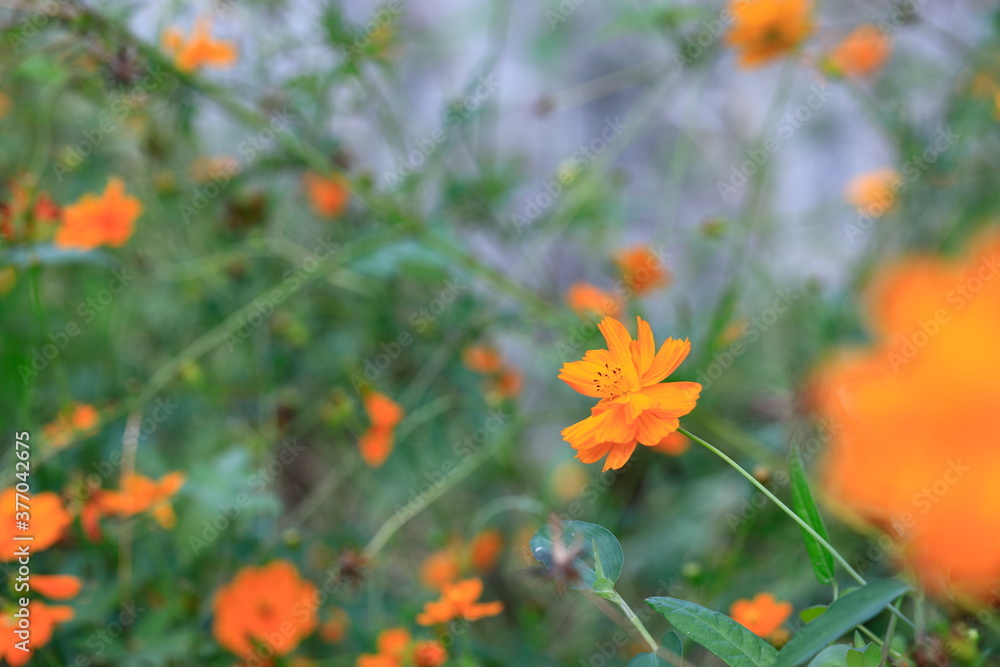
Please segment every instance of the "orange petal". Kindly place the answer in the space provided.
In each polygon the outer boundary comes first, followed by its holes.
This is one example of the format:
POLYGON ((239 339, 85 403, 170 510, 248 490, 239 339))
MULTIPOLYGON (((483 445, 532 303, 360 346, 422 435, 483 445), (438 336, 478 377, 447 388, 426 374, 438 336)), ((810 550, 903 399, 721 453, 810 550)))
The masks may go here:
POLYGON ((63 600, 75 597, 79 592, 82 587, 82 582, 76 577, 69 575, 34 575, 30 582, 33 589, 42 595, 54 599, 63 600))

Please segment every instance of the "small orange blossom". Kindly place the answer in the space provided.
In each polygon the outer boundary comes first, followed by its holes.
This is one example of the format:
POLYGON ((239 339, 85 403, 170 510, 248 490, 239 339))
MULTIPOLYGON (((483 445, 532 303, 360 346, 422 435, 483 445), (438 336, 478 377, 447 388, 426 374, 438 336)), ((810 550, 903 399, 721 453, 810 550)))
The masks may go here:
POLYGON ((61 247, 88 250, 104 245, 119 247, 125 244, 132 235, 135 221, 141 214, 143 209, 139 200, 126 194, 124 182, 120 178, 112 177, 101 195, 85 194, 75 203, 65 207, 62 213, 62 226, 56 231, 55 244, 61 247))
POLYGON ((483 591, 482 579, 472 578, 445 585, 440 599, 426 603, 424 610, 417 616, 417 622, 422 625, 433 625, 441 623, 447 623, 455 619, 461 618, 469 621, 473 621, 486 617, 498 615, 503 611, 503 604, 498 601, 486 603, 477 603, 483 591))

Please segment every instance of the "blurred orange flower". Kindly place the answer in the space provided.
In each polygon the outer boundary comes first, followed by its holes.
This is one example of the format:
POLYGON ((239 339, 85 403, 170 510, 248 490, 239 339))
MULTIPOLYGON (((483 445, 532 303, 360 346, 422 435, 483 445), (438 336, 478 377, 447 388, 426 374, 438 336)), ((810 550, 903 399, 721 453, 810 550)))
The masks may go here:
POLYGON ((286 560, 278 560, 261 567, 243 567, 232 581, 217 592, 213 601, 214 618, 213 633, 220 645, 244 659, 253 658, 259 644, 263 644, 276 656, 286 655, 295 649, 299 643, 317 628, 316 606, 317 590, 313 584, 301 578, 295 566, 286 560))
POLYGON ((62 411, 56 420, 43 427, 43 434, 47 437, 47 446, 57 449, 64 447, 77 435, 91 435, 95 432, 94 428, 99 420, 99 414, 95 407, 89 404, 75 404, 69 408, 62 411))
POLYGON ((812 32, 814 27, 812 3, 807 0, 756 0, 749 2, 742 0, 731 0, 728 11, 733 15, 733 26, 724 38, 727 44, 740 52, 739 65, 745 68, 755 67, 794 51, 812 32))
POLYGON ((190 38, 186 38, 178 28, 170 28, 164 34, 162 42, 164 49, 173 56, 176 67, 181 71, 190 72, 204 66, 223 68, 231 67, 237 61, 237 49, 234 42, 212 39, 212 22, 206 18, 200 18, 196 22, 190 38))
POLYGON ((9 487, 0 492, 0 561, 10 561, 15 559, 17 548, 25 543, 13 539, 15 535, 32 536, 31 547, 32 553, 38 553, 56 544, 62 537, 72 520, 71 515, 67 512, 59 495, 52 492, 31 494, 29 504, 30 508, 29 531, 15 531, 15 522, 18 513, 26 511, 23 506, 19 509, 17 505, 17 493, 14 487, 9 487))
POLYGON ((362 457, 369 466, 375 468, 380 467, 392 451, 394 436, 394 429, 404 415, 403 409, 390 398, 377 392, 369 392, 364 398, 364 406, 372 424, 359 441, 359 449, 362 457))
POLYGON ((654 450, 667 455, 674 456, 679 456, 685 453, 689 449, 691 442, 689 438, 678 431, 674 431, 661 440, 658 444, 653 446, 654 450))
POLYGON ((436 641, 430 640, 425 640, 417 643, 414 650, 414 663, 416 667, 439 667, 447 661, 448 656, 447 652, 442 644, 436 641))
POLYGON ((343 640, 350 625, 350 618, 346 612, 340 608, 333 608, 329 614, 328 620, 321 625, 319 630, 320 636, 325 642, 332 643, 338 643, 343 640))
POLYGON ((463 363, 467 369, 473 372, 481 374, 489 374, 498 372, 502 366, 502 359, 499 353, 495 348, 484 345, 469 345, 463 350, 462 357, 463 363))
POLYGON ((441 623, 447 623, 455 619, 461 618, 469 621, 473 621, 486 617, 498 615, 503 611, 503 604, 499 601, 484 603, 477 602, 483 591, 483 584, 480 578, 472 578, 445 585, 440 599, 426 603, 423 611, 417 616, 417 622, 422 625, 433 625, 441 623))
POLYGON ((504 542, 502 533, 495 529, 488 529, 479 533, 473 540, 471 546, 471 561, 473 568, 482 573, 489 572, 495 567, 503 548, 504 542))
POLYGON ((793 610, 792 604, 788 602, 778 602, 771 593, 760 593, 751 600, 742 599, 733 603, 730 610, 730 616, 736 621, 760 637, 767 638, 773 636, 790 616, 793 610))
POLYGON ((136 219, 141 215, 143 208, 139 200, 126 194, 124 182, 119 177, 112 177, 102 195, 85 194, 75 203, 65 207, 62 213, 62 224, 56 233, 55 240, 56 246, 88 250, 104 245, 119 247, 125 244, 132 235, 136 219))
POLYGON ((589 283, 580 281, 571 285, 566 294, 566 304, 581 317, 596 315, 599 317, 616 316, 621 312, 621 300, 616 296, 589 283))
POLYGON ((997 596, 1000 574, 1000 490, 995 479, 1000 460, 996 442, 996 397, 1000 391, 1000 349, 996 344, 996 332, 1000 330, 1000 238, 995 237, 976 244, 966 256, 955 262, 933 257, 912 258, 884 271, 869 290, 868 300, 873 341, 868 347, 834 357, 817 371, 812 396, 819 416, 833 426, 823 465, 822 482, 838 508, 881 528, 901 546, 901 553, 931 592, 983 599, 997 596))
POLYGON ((829 56, 828 62, 835 73, 854 78, 864 77, 872 74, 881 69, 891 52, 891 41, 877 26, 870 24, 862 24, 853 30, 834 50, 829 56))
POLYGON ((845 192, 846 199, 854 206, 872 217, 880 217, 893 208, 896 201, 896 196, 903 183, 901 175, 893 169, 887 168, 861 174, 854 178, 848 185, 845 192))
POLYGON ((382 631, 377 638, 377 654, 364 654, 359 657, 356 663, 358 667, 403 667, 408 664, 416 667, 437 667, 447 661, 447 653, 444 648, 438 641, 426 640, 414 643, 409 631, 403 628, 393 628, 382 631))
POLYGON ((32 590, 45 597, 59 600, 63 600, 76 597, 83 586, 79 578, 69 575, 46 575, 34 574, 31 579, 30 583, 32 590))
POLYGON ((484 392, 508 399, 515 397, 520 391, 522 383, 522 376, 520 372, 506 364, 496 349, 487 345, 476 344, 467 346, 463 351, 462 358, 464 364, 470 371, 489 376, 484 392))
POLYGON ((30 641, 27 652, 17 648, 17 644, 24 641, 14 633, 18 628, 18 619, 14 618, 14 609, 0 611, 0 659, 5 659, 9 667, 21 667, 30 661, 35 651, 44 647, 51 640, 56 624, 71 620, 75 614, 71 607, 59 605, 51 606, 39 601, 30 601, 28 608, 30 619, 30 641))
POLYGON ((467 545, 455 539, 446 547, 435 552, 426 558, 421 567, 421 579, 426 587, 436 590, 440 590, 459 579, 463 572, 473 569, 483 574, 494 569, 502 551, 504 542, 502 533, 495 529, 488 529, 478 533, 467 545))
POLYGON ((633 340, 623 324, 612 318, 605 318, 598 325, 607 342, 608 349, 589 350, 581 360, 563 365, 559 377, 580 394, 601 399, 593 409, 591 416, 563 430, 562 435, 577 451, 577 458, 586 463, 592 463, 608 455, 603 470, 622 468, 639 442, 647 446, 657 446, 664 438, 679 427, 679 418, 694 409, 701 390, 701 384, 690 382, 662 383, 680 364, 690 352, 690 341, 667 338, 657 353, 651 330, 647 322, 637 317, 638 340, 633 340))
POLYGON ((421 567, 421 580, 425 586, 434 590, 440 590, 443 586, 456 580, 461 576, 461 564, 460 545, 453 545, 434 552, 425 559, 421 567))
POLYGON ((168 500, 185 484, 186 478, 180 471, 165 475, 159 482, 134 472, 123 477, 120 491, 102 491, 96 494, 94 498, 100 514, 107 516, 116 515, 120 517, 128 517, 148 511, 152 512, 153 516, 163 528, 171 528, 177 523, 174 511, 168 500))
POLYGON ((9 201, 0 201, 0 236, 9 240, 30 239, 34 235, 36 224, 48 225, 57 222, 61 214, 60 209, 46 192, 37 190, 32 178, 26 175, 8 181, 10 196, 9 201), (24 229, 18 228, 18 224, 25 224, 24 229))
POLYGON ((619 251, 615 256, 614 261, 619 266, 624 283, 638 295, 644 294, 654 288, 667 286, 670 282, 671 277, 663 262, 649 247, 640 245, 619 251))
POLYGON ((313 210, 318 215, 328 218, 335 218, 341 216, 346 209, 350 199, 350 191, 346 180, 342 176, 336 175, 329 177, 325 177, 315 172, 307 172, 303 178, 309 200, 313 210))

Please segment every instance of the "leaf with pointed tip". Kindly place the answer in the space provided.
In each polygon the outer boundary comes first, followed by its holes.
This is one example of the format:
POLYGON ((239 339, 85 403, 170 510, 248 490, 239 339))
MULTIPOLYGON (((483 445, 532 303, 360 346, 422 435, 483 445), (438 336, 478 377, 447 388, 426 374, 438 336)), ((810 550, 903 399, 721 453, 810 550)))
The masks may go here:
MULTIPOLYGON (((789 454, 789 472, 791 484, 792 504, 797 515, 824 539, 828 541, 828 534, 811 492, 805 475, 804 468, 797 446, 793 446, 789 454)), ((801 531, 816 579, 822 584, 830 584, 834 579, 834 560, 832 554, 811 535, 803 529, 801 531)))
POLYGON ((553 552, 560 549, 572 551, 579 550, 570 565, 575 576, 563 582, 575 590, 592 591, 596 582, 602 578, 614 585, 621 573, 624 555, 619 542, 611 532, 599 525, 578 521, 561 521, 561 545, 554 544, 552 536, 552 527, 549 523, 539 529, 531 539, 529 543, 533 556, 547 568, 550 573, 556 573, 553 567, 553 552))
POLYGON ((653 609, 660 613, 679 631, 695 642, 705 647, 731 667, 772 667, 778 652, 763 639, 729 617, 691 602, 667 597, 653 597, 645 600, 653 609))
POLYGON ((840 637, 857 625, 866 621, 876 615, 892 601, 908 591, 909 587, 906 583, 896 579, 886 579, 869 583, 846 594, 834 601, 823 614, 803 627, 781 650, 773 667, 790 667, 801 664, 818 653, 833 641, 840 637))

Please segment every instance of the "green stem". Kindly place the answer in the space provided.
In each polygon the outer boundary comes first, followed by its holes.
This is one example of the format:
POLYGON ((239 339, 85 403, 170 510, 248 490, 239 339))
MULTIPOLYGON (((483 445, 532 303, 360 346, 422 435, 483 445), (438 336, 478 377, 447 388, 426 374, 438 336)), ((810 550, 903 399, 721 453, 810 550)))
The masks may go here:
MULTIPOLYGON (((723 452, 709 443, 683 428, 679 428, 678 431, 700 444, 715 454, 737 471, 777 506, 790 517, 807 533, 829 552, 853 579, 863 586, 868 583, 829 542, 816 532, 813 528, 748 472, 723 452)), ((913 627, 913 623, 894 607, 888 606, 889 610, 913 627)))
POLYGON ((644 639, 650 647, 652 652, 656 653, 660 646, 645 627, 641 620, 624 599, 620 595, 616 590, 612 589, 609 593, 604 594, 622 610, 626 617, 644 639))

